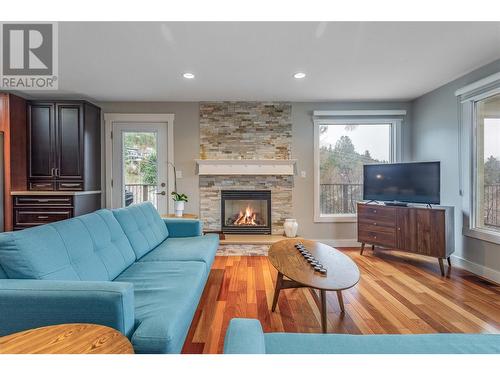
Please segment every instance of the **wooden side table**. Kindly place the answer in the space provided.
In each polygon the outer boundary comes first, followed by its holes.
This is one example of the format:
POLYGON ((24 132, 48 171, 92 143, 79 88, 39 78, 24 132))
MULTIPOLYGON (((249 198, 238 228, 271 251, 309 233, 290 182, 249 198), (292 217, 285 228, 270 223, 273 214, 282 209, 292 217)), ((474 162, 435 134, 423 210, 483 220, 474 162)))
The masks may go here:
POLYGON ((6 336, 0 338, 0 354, 134 354, 133 348, 129 340, 118 331, 105 326, 90 324, 63 324, 38 328, 20 332, 6 336))
POLYGON ((186 213, 181 217, 178 217, 174 215, 176 214, 171 214, 161 215, 162 218, 170 218, 187 219, 198 219, 198 216, 194 214, 190 214, 186 213))

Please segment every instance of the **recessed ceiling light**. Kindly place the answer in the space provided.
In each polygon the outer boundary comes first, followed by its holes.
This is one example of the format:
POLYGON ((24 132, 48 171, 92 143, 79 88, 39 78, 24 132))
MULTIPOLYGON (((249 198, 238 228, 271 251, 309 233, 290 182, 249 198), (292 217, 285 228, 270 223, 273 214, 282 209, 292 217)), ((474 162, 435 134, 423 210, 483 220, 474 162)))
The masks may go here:
POLYGON ((195 77, 196 76, 192 73, 187 73, 189 72, 183 74, 183 76, 184 78, 189 79, 194 79, 195 77))
POLYGON ((306 74, 302 72, 298 72, 293 75, 295 77, 293 78, 300 79, 305 78, 306 76, 306 74))

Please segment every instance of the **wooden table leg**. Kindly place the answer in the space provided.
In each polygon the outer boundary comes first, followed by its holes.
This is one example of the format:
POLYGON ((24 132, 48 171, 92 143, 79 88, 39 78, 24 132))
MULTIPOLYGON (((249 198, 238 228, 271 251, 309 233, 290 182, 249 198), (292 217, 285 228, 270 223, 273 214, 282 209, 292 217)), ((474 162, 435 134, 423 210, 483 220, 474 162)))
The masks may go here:
POLYGON ((336 291, 339 304, 341 312, 343 313, 345 312, 343 300, 342 292, 343 291, 339 290, 337 291, 336 291))
POLYGON ((324 290, 320 290, 321 302, 321 318, 322 332, 325 333, 327 332, 327 308, 326 295, 326 291, 324 290))
POLYGON ((278 298, 280 293, 281 287, 283 280, 283 274, 280 272, 278 272, 275 289, 273 300, 272 309, 273 313, 275 311, 278 300, 278 298))
POLYGON ((361 243, 361 246, 360 255, 363 255, 364 247, 365 247, 365 243, 361 243))
POLYGON ((440 267, 441 275, 444 276, 445 276, 444 264, 443 263, 443 258, 438 258, 439 265, 440 267))
POLYGON ((375 245, 372 244, 371 248, 373 252, 375 249, 375 245))

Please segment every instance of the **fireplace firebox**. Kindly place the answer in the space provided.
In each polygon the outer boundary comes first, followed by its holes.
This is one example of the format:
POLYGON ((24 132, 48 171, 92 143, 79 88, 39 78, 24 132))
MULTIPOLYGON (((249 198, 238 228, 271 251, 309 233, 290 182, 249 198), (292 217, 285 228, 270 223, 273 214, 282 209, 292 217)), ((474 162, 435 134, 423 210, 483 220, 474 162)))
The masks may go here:
POLYGON ((240 234, 271 234, 271 191, 267 190, 223 190, 221 193, 221 229, 223 233, 240 234))

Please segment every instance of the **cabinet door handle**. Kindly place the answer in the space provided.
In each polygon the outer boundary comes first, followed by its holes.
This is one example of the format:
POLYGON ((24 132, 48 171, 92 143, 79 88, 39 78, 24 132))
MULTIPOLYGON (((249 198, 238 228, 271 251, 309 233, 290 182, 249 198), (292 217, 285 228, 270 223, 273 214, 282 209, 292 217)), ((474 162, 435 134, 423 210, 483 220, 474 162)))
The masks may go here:
POLYGON ((375 222, 372 224, 375 226, 378 224, 375 222))
POLYGON ((59 172, 59 168, 56 168, 55 171, 55 176, 58 177, 60 176, 59 172))
POLYGON ((40 215, 36 218, 41 219, 47 219, 50 217, 46 216, 40 215))
POLYGON ((51 168, 51 176, 55 176, 54 172, 55 170, 55 168, 51 168))

